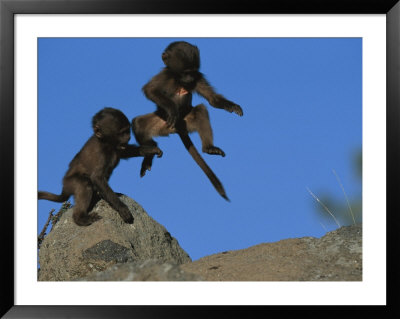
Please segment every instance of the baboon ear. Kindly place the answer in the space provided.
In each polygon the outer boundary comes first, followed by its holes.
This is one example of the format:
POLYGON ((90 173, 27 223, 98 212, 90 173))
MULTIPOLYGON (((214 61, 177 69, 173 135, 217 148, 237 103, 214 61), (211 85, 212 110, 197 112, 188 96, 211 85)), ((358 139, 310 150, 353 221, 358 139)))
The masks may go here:
POLYGON ((100 138, 104 137, 103 136, 100 129, 98 125, 95 125, 94 128, 94 132, 96 136, 96 137, 100 138))

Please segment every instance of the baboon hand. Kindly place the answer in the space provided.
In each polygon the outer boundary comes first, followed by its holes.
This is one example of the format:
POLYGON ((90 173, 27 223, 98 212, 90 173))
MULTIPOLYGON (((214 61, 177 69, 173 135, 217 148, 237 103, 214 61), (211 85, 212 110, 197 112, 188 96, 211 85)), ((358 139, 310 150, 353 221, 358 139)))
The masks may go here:
POLYGON ((141 152, 143 156, 156 155, 157 155, 158 158, 162 157, 163 153, 161 149, 160 149, 156 146, 142 146, 142 152, 141 152))
POLYGON ((152 166, 152 161, 153 157, 151 156, 146 156, 142 162, 140 173, 140 177, 143 177, 146 173, 146 171, 150 171, 152 166))
POLYGON ((153 151, 152 149, 152 154, 158 155, 156 156, 159 158, 161 158, 163 154, 162 150, 157 147, 154 147, 153 151))
POLYGON ((217 95, 210 99, 209 102, 213 107, 224 109, 231 113, 235 113, 240 116, 244 115, 243 114, 243 111, 241 107, 233 102, 226 99, 222 96, 221 95, 217 95))
POLYGON ((240 116, 243 116, 243 112, 242 108, 238 105, 232 103, 232 104, 227 107, 227 110, 232 113, 232 112, 235 113, 240 116))
POLYGON ((124 221, 126 223, 132 224, 134 220, 134 219, 131 213, 130 212, 129 208, 126 206, 124 205, 119 208, 118 213, 119 213, 121 217, 124 221))

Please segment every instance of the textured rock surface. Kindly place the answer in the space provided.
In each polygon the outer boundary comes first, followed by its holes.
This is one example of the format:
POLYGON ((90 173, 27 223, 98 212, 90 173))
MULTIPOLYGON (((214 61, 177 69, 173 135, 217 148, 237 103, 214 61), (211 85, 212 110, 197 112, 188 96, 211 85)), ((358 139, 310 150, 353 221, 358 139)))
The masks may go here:
POLYGON ((39 253, 41 269, 38 276, 41 281, 68 280, 105 281, 288 281, 362 281, 362 225, 357 225, 342 227, 319 238, 307 237, 283 240, 272 243, 265 243, 240 250, 224 252, 202 258, 194 262, 162 225, 153 220, 135 201, 123 195, 121 199, 128 205, 135 219, 134 224, 125 224, 117 213, 105 201, 101 201, 92 209, 104 218, 87 227, 76 226, 71 220, 72 210, 67 210, 51 232, 45 237, 39 253))
POLYGON ((161 263, 156 260, 146 260, 148 261, 133 263, 135 262, 131 262, 120 264, 116 264, 102 272, 95 272, 83 278, 76 279, 80 281, 195 281, 204 280, 201 276, 183 271, 178 265, 167 263, 161 263))
POLYGON ((183 270, 199 275, 209 281, 362 281, 362 225, 355 225, 340 228, 327 234, 320 239, 309 237, 294 239, 288 239, 273 243, 265 243, 241 250, 225 252, 208 256, 181 266, 183 270))
POLYGON ((72 222, 72 208, 66 211, 50 233, 45 237, 39 252, 40 271, 38 276, 40 281, 66 281, 84 277, 92 273, 105 270, 117 263, 136 262, 141 262, 152 259, 156 260, 160 263, 182 264, 191 261, 190 257, 179 245, 176 239, 161 225, 154 220, 144 211, 142 207, 129 197, 122 196, 121 200, 128 206, 135 219, 133 224, 124 224, 118 213, 102 200, 97 203, 93 210, 103 218, 87 227, 79 227, 72 222))

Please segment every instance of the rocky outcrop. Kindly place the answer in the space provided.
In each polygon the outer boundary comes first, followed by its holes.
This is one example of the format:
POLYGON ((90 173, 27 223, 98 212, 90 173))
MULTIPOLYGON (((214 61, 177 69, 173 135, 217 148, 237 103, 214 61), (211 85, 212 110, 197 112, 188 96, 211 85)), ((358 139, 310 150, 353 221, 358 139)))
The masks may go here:
POLYGON ((37 278, 42 281, 196 281, 200 280, 209 281, 362 281, 362 225, 357 225, 342 227, 319 238, 308 237, 287 239, 272 243, 264 243, 241 250, 229 251, 204 257, 196 261, 192 262, 189 256, 164 227, 155 221, 133 199, 123 196, 121 198, 129 208, 135 219, 133 224, 124 224, 118 213, 102 200, 92 209, 103 218, 87 227, 79 227, 72 222, 72 208, 65 211, 50 233, 43 240, 39 253, 40 271, 37 278))
POLYGON ((42 242, 39 254, 40 271, 38 277, 40 281, 67 281, 85 277, 108 269, 116 264, 127 263, 133 263, 137 265, 148 260, 156 260, 158 264, 167 263, 173 265, 177 265, 192 261, 190 257, 179 245, 177 241, 165 228, 150 217, 138 203, 128 197, 121 195, 121 199, 129 208, 135 219, 133 224, 125 224, 118 213, 102 200, 97 203, 92 210, 103 218, 87 227, 80 227, 72 222, 72 208, 66 211, 51 231, 42 242))
POLYGON ((354 225, 340 228, 327 234, 321 238, 306 237, 293 239, 287 239, 272 243, 264 243, 241 250, 229 251, 204 257, 196 261, 180 266, 183 270, 196 274, 209 281, 362 281, 362 225, 354 225))

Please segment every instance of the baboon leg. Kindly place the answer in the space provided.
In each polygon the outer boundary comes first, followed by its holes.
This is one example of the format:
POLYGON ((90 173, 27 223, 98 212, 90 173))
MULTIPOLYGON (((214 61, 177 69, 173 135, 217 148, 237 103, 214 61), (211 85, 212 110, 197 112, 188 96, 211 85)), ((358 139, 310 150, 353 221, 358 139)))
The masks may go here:
POLYGON ((214 155, 220 155, 224 157, 225 155, 223 150, 213 145, 213 135, 211 126, 208 112, 206 108, 203 104, 199 104, 191 110, 191 111, 184 119, 186 123, 187 128, 189 132, 197 131, 198 132, 202 142, 202 151, 209 154, 214 155))
POLYGON ((88 182, 81 180, 76 179, 69 182, 74 183, 75 191, 74 196, 75 202, 75 206, 73 210, 73 218, 76 224, 80 226, 87 226, 102 218, 95 213, 88 215, 88 210, 91 203, 93 194, 93 190, 92 186, 88 182))
POLYGON ((88 207, 87 211, 90 212, 98 202, 102 199, 98 192, 97 191, 93 191, 90 203, 88 207))
MULTIPOLYGON (((142 146, 157 146, 157 143, 153 139, 153 137, 158 136, 168 136, 169 134, 174 132, 173 129, 167 127, 166 122, 160 117, 154 113, 150 113, 134 118, 132 121, 132 129, 137 142, 142 146)), ((145 156, 142 162, 140 173, 141 178, 145 175, 146 171, 150 171, 152 166, 154 155, 145 156)))

